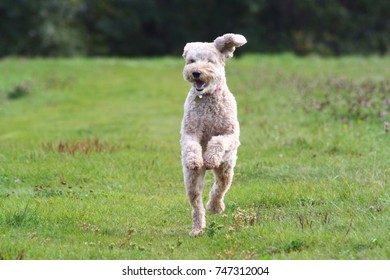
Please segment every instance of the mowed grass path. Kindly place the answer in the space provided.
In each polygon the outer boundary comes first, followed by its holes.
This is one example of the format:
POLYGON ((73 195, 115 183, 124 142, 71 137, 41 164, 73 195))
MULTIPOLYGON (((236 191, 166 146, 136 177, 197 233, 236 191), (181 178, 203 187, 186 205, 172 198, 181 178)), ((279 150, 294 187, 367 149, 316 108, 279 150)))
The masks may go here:
MULTIPOLYGON (((390 259, 390 133, 385 133, 384 122, 389 122, 390 84, 390 57, 349 57, 334 59, 322 59, 317 57, 299 58, 289 55, 269 56, 251 55, 227 61, 228 83, 238 102, 242 144, 233 185, 226 197, 226 212, 218 216, 207 215, 208 226, 203 236, 196 238, 188 236, 191 226, 191 211, 184 190, 180 160, 179 132, 184 102, 189 86, 182 78, 182 60, 178 58, 140 59, 6 59, 0 60, 0 259, 390 259), (19 88, 30 94, 20 98, 9 98, 19 88)), ((206 178, 205 201, 212 183, 212 177, 210 173, 206 178)))

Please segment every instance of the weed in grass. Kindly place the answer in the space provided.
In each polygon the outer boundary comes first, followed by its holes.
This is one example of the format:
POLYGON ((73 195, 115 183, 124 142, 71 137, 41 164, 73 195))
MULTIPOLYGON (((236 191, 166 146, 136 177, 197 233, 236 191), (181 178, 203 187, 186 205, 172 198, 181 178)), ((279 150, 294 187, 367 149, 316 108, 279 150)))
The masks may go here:
POLYGON ((214 221, 212 222, 206 227, 205 232, 207 236, 212 237, 219 231, 223 229, 224 227, 223 225, 219 225, 215 222, 214 221))
POLYGON ((49 185, 38 185, 34 187, 34 196, 39 197, 45 197, 45 198, 58 196, 62 196, 64 195, 64 191, 60 189, 56 189, 49 185))
POLYGON ((388 122, 384 122, 384 132, 387 133, 390 131, 390 123, 388 122))
POLYGON ((362 82, 353 81, 341 78, 329 79, 325 82, 320 80, 301 81, 297 84, 298 90, 302 96, 301 105, 307 111, 315 110, 321 112, 327 112, 334 117, 344 121, 359 120, 365 120, 371 118, 385 118, 390 112, 390 81, 386 80, 377 81, 371 80, 366 80, 362 82))
POLYGON ((241 228, 255 225, 255 224, 258 220, 258 215, 255 210, 251 208, 246 210, 239 208, 237 208, 235 212, 232 215, 234 222, 234 226, 230 229, 235 231, 240 229, 241 228))
POLYGON ((30 82, 24 82, 17 84, 7 95, 8 99, 17 99, 25 97, 31 95, 32 91, 32 83, 30 82))
POLYGON ((35 186, 33 190, 34 190, 34 197, 46 198, 59 197, 65 197, 77 200, 83 200, 83 198, 91 196, 94 196, 94 191, 91 189, 88 190, 83 188, 82 186, 76 187, 71 186, 73 185, 68 185, 67 183, 62 180, 61 183, 62 186, 40 185, 35 186))
POLYGON ((127 246, 132 246, 135 244, 132 241, 132 237, 135 232, 135 230, 131 228, 129 230, 128 228, 126 235, 121 241, 119 245, 120 248, 129 247, 127 246))
POLYGON ((4 221, 5 225, 12 227, 23 227, 36 226, 41 223, 39 215, 37 213, 37 208, 34 210, 30 209, 29 204, 30 206, 29 201, 23 209, 18 209, 14 212, 11 212, 5 213, 5 216, 4 221))
POLYGON ((23 250, 19 252, 17 257, 16 260, 23 260, 25 255, 24 251, 23 250))
POLYGON ((83 223, 80 227, 80 228, 82 231, 83 232, 90 232, 97 233, 101 232, 101 231, 100 227, 96 226, 97 225, 92 225, 89 223, 83 223))
POLYGON ((298 216, 300 227, 301 225, 302 232, 306 229, 312 229, 313 221, 308 218, 309 217, 305 217, 301 215, 299 216, 298 216))
POLYGON ((168 245, 168 249, 173 252, 175 250, 179 248, 183 243, 184 242, 180 239, 178 239, 174 244, 170 244, 168 245))
POLYGON ((243 244, 243 240, 240 240, 236 235, 232 234, 227 234, 223 237, 225 246, 224 247, 220 252, 217 252, 216 256, 220 259, 235 259, 239 258, 242 252, 241 248, 243 244))
POLYGON ((305 246, 303 241, 299 239, 295 239, 297 240, 293 240, 283 248, 284 251, 288 253, 292 252, 293 251, 301 251, 305 246))
POLYGON ((262 251, 261 255, 261 259, 273 259, 273 256, 281 254, 288 254, 294 252, 299 252, 307 248, 307 246, 303 240, 299 239, 295 239, 293 240, 285 243, 278 246, 271 246, 262 251))
POLYGON ((77 78, 73 77, 65 77, 49 76, 44 82, 44 88, 47 90, 66 90, 70 88, 77 80, 77 78))
MULTIPOLYGON (((139 245, 135 242, 131 239, 133 239, 132 237, 135 232, 135 230, 131 228, 132 229, 128 229, 127 232, 126 236, 119 242, 118 247, 122 249, 133 250, 141 251, 145 251, 147 249, 143 246, 139 245)), ((168 246, 169 248, 169 245, 168 246)))
POLYGON ((93 152, 98 153, 106 152, 104 153, 112 153, 118 150, 119 146, 115 145, 105 142, 103 142, 97 138, 94 139, 89 139, 73 141, 61 141, 57 144, 47 142, 41 144, 43 150, 48 152, 57 151, 63 154, 69 154, 73 156, 77 153, 86 155, 93 152))

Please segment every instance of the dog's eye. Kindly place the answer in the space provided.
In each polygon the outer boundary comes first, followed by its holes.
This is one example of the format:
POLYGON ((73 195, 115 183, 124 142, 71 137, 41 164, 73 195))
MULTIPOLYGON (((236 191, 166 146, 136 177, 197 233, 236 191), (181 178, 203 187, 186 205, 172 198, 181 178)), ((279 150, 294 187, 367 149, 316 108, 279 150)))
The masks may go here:
POLYGON ((190 59, 188 62, 188 64, 195 63, 195 59, 190 59))

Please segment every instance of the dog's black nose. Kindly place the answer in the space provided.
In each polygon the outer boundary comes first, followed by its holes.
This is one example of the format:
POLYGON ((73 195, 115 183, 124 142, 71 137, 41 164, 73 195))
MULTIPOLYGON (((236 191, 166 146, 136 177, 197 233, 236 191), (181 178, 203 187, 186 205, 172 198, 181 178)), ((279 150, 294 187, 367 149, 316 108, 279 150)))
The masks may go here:
POLYGON ((194 78, 199 78, 201 74, 200 72, 196 71, 194 72, 192 72, 192 74, 194 78))

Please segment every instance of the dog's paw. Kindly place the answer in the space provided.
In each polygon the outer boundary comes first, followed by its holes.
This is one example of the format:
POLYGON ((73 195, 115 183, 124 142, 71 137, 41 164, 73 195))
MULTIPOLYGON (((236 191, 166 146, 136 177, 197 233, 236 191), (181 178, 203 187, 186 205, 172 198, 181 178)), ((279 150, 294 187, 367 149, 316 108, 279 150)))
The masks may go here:
POLYGON ((198 170, 202 168, 203 166, 203 161, 199 160, 190 160, 185 163, 186 168, 193 170, 198 170))
POLYGON ((204 164, 202 156, 195 153, 189 153, 185 159, 184 162, 186 168, 193 170, 197 170, 202 168, 204 164))
POLYGON ((224 153, 223 149, 221 145, 210 145, 209 143, 209 145, 204 156, 204 164, 207 169, 213 169, 217 168, 221 165, 224 153))
POLYGON ((209 201, 207 204, 206 208, 209 213, 214 214, 218 214, 222 213, 225 209, 225 206, 223 201, 209 201))
POLYGON ((192 229, 190 233, 189 234, 189 235, 194 237, 199 236, 203 234, 203 229, 201 228, 195 228, 197 229, 192 229))
POLYGON ((207 170, 209 170, 217 168, 220 166, 220 162, 218 161, 208 160, 206 161, 205 162, 205 166, 207 170))
POLYGON ((208 169, 213 169, 218 168, 221 164, 222 158, 215 155, 209 156, 206 155, 205 157, 204 164, 207 170, 208 169))

